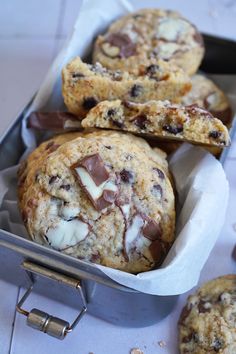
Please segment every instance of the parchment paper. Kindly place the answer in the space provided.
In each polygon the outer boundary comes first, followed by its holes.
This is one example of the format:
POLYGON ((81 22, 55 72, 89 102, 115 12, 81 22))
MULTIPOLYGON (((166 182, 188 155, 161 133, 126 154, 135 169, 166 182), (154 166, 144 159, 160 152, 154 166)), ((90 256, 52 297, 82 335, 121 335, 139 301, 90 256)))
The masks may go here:
MULTIPOLYGON (((192 146, 184 143, 170 159, 170 168, 174 176, 178 197, 178 214, 176 232, 176 240, 160 269, 150 271, 134 275, 102 266, 97 265, 106 275, 121 284, 145 293, 161 295, 171 295, 183 293, 189 290, 197 284, 200 272, 210 253, 216 241, 224 222, 229 190, 224 171, 220 162, 202 148, 192 146)), ((61 93, 61 69, 72 57, 79 55, 83 58, 87 58, 93 41, 97 34, 103 32, 114 19, 133 9, 129 1, 113 0, 112 4, 106 0, 97 1, 93 0, 86 0, 83 5, 78 18, 74 27, 74 32, 54 62, 29 109, 26 113, 25 117, 32 111, 37 110, 45 111, 65 109, 61 93)), ((0 172, 0 227, 23 237, 29 237, 22 223, 17 205, 16 180, 17 165, 0 172)), ((26 146, 24 157, 40 142, 32 130, 26 129, 25 118, 22 122, 22 136, 26 146)), ((236 91, 235 86, 229 85, 227 92, 232 102, 236 102, 236 91)), ((228 77, 223 77, 224 85, 228 77)), ((219 86, 221 80, 217 78, 219 86)))

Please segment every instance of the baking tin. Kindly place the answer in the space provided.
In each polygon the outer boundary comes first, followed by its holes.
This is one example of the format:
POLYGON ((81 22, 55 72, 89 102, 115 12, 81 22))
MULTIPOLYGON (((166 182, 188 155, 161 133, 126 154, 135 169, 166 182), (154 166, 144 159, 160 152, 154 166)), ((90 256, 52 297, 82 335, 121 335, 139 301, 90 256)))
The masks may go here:
MULTIPOLYGON (((178 296, 159 296, 145 294, 118 284, 109 278, 91 263, 76 259, 54 250, 45 247, 23 238, 0 229, 0 278, 26 288, 28 292, 22 300, 25 300, 32 290, 36 292, 77 309, 79 314, 75 326, 86 311, 93 315, 115 324, 130 327, 144 327, 159 321, 170 313, 178 300, 178 296)), ((204 35, 206 47, 206 54, 200 70, 208 73, 236 74, 235 64, 236 58, 236 42, 231 41, 208 35, 204 35)), ((0 170, 16 165, 24 151, 24 146, 21 136, 21 122, 25 112, 31 103, 32 99, 0 140, 0 170)), ((75 327, 64 320, 58 319, 38 310, 29 313, 22 308, 24 301, 20 301, 17 310, 27 317, 28 324, 37 329, 61 339, 75 327)), ((225 160, 228 149, 225 149, 220 158, 221 162, 225 160)), ((231 138, 236 128, 234 123, 234 128, 231 129, 231 138)))

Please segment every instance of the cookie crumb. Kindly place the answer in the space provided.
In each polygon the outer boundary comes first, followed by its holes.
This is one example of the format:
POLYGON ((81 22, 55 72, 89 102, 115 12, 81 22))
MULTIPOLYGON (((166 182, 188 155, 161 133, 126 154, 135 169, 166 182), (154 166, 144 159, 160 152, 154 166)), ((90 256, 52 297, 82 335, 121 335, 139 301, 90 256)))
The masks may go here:
POLYGON ((144 354, 142 350, 138 348, 134 348, 130 350, 130 354, 144 354))
POLYGON ((163 348, 164 347, 166 346, 166 342, 162 340, 160 340, 159 342, 158 340, 158 345, 163 348))

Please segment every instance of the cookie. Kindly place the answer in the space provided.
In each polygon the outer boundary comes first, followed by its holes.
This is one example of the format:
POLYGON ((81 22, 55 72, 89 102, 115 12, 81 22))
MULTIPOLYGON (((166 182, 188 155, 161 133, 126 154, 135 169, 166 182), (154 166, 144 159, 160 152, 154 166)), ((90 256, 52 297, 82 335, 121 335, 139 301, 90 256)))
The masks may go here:
POLYGON ((169 99, 175 102, 179 101, 191 88, 190 78, 180 69, 174 67, 160 60, 157 64, 144 67, 142 72, 139 77, 126 72, 116 71, 109 71, 103 67, 98 63, 94 65, 83 63, 78 56, 70 62, 62 71, 62 91, 65 103, 69 111, 81 118, 85 116, 91 108, 101 101, 106 100, 122 99, 137 102, 144 102, 153 99, 169 99))
POLYGON ((196 27, 178 13, 173 11, 157 9, 143 9, 119 19, 112 24, 104 35, 100 35, 96 40, 93 55, 93 62, 99 62, 108 69, 120 69, 138 75, 142 65, 148 66, 151 64, 156 64, 160 59, 166 61, 172 65, 176 65, 182 68, 187 74, 192 75, 196 72, 200 64, 204 54, 204 46, 203 39, 196 27))
POLYGON ((89 112, 85 119, 81 123, 84 128, 92 127, 123 130, 137 134, 165 139, 169 139, 223 147, 230 145, 230 140, 228 131, 221 121, 214 117, 207 111, 196 106, 183 106, 171 104, 169 101, 150 101, 142 104, 117 100, 115 101, 104 101, 100 103, 89 112))
POLYGON ((221 120, 227 127, 231 126, 233 116, 229 101, 225 94, 223 92, 213 81, 202 75, 197 74, 191 78, 192 88, 187 95, 183 96, 181 103, 184 105, 190 105, 195 104, 210 111, 212 114, 214 116, 221 120))
MULTIPOLYGON (((87 133, 74 133, 58 136, 39 146, 29 157, 25 167, 26 173, 19 187, 19 200, 24 222, 32 240, 68 254, 77 258, 134 273, 148 270, 160 265, 174 240, 175 217, 174 200, 174 195, 167 171, 167 164, 164 153, 152 149, 144 140, 131 135, 110 131, 95 131, 87 133)), ((18 176, 23 177, 21 171, 18 176)))
POLYGON ((189 297, 187 303, 182 312, 179 322, 179 345, 181 354, 187 353, 202 354, 218 353, 225 354, 236 354, 236 275, 226 275, 213 280, 205 284, 198 290, 196 294, 189 297))

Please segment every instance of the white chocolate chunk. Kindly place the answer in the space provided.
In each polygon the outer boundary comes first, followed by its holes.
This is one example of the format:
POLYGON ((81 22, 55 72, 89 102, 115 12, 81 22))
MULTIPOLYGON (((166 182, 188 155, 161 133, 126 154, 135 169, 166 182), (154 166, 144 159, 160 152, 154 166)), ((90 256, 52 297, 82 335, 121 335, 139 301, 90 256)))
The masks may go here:
POLYGON ((206 100, 209 106, 208 105, 208 109, 212 109, 220 103, 220 98, 218 93, 217 92, 213 92, 215 93, 212 93, 208 96, 207 96, 206 100))
POLYGON ((77 207, 73 207, 70 205, 66 205, 62 207, 60 211, 60 215, 63 219, 68 220, 69 220, 75 217, 79 214, 80 210, 81 209, 77 207))
POLYGON ((123 204, 125 205, 121 205, 120 207, 126 220, 128 220, 130 212, 130 204, 123 204))
POLYGON ((162 38, 168 41, 177 41, 177 40, 180 35, 184 36, 189 30, 190 25, 185 21, 181 19, 176 18, 163 18, 159 23, 159 25, 157 29, 157 38, 162 38))
POLYGON ((65 121, 64 125, 64 129, 71 128, 79 128, 81 127, 81 123, 78 119, 78 121, 74 120, 71 120, 69 119, 65 121))
POLYGON ((94 200, 96 200, 100 197, 102 196, 104 190, 108 190, 116 192, 118 191, 118 189, 114 182, 110 181, 109 180, 105 181, 98 186, 96 185, 91 177, 84 167, 78 167, 75 169, 80 178, 81 182, 86 189, 94 200))
POLYGON ((159 56, 163 59, 169 59, 179 48, 178 44, 174 43, 168 43, 164 42, 159 44, 158 53, 159 56))
POLYGON ((136 215, 133 219, 132 223, 128 228, 126 232, 125 239, 126 252, 128 253, 132 246, 133 242, 137 239, 140 234, 141 229, 144 223, 144 222, 140 215, 136 215))
POLYGON ((80 220, 78 219, 74 219, 70 221, 66 221, 62 219, 61 219, 57 225, 56 227, 52 228, 49 229, 46 236, 47 236, 49 244, 54 248, 60 250, 73 246, 85 239, 89 231, 88 225, 80 220))

